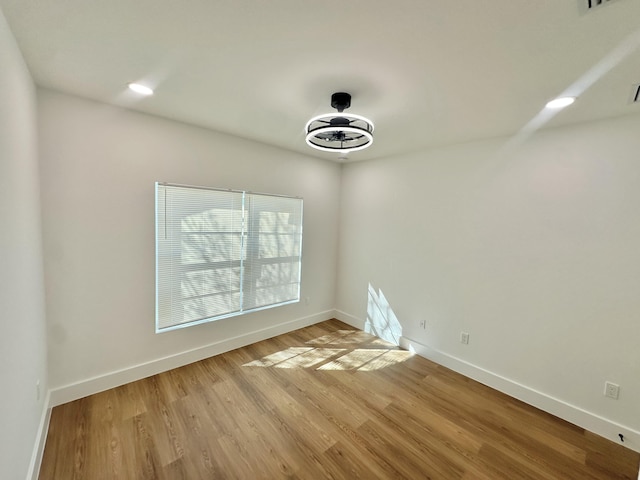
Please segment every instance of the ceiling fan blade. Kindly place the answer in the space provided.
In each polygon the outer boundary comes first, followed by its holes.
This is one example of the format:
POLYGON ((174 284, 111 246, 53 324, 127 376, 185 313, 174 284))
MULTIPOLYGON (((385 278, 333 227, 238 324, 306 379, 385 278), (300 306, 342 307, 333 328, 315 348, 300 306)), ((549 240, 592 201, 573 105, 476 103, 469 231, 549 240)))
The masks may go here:
POLYGON ((319 133, 315 135, 315 138, 326 140, 333 140, 335 137, 335 132, 330 132, 332 133, 319 133))
POLYGON ((351 141, 363 139, 364 135, 348 135, 350 136, 345 136, 344 139, 346 141, 351 141))

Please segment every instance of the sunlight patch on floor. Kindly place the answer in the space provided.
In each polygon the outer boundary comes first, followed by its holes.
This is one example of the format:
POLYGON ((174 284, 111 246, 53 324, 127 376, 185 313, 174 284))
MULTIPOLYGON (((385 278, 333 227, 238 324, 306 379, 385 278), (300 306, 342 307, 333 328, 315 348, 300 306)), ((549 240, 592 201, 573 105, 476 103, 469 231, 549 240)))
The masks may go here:
POLYGON ((311 368, 320 365, 316 370, 342 370, 375 371, 403 362, 414 355, 411 351, 368 348, 351 350, 331 348, 291 347, 287 349, 271 354, 243 365, 245 367, 269 367, 289 369, 300 368, 311 368))
POLYGON ((311 345, 324 345, 331 344, 335 345, 346 344, 352 344, 371 343, 380 340, 372 337, 372 335, 363 331, 355 330, 339 330, 334 333, 322 336, 304 343, 311 345))
POLYGON ((404 361, 412 355, 410 352, 399 350, 377 349, 356 349, 318 368, 318 370, 348 370, 371 371, 378 370, 404 361))
POLYGON ((287 369, 304 369, 311 368, 324 371, 346 371, 350 370, 365 371, 376 371, 403 362, 415 354, 412 352, 398 349, 392 343, 360 330, 340 330, 305 342, 306 346, 290 347, 244 364, 243 367, 269 367, 287 369), (356 345, 361 348, 354 348, 356 345))
POLYGON ((251 366, 264 367, 289 368, 310 368, 320 363, 327 361, 328 359, 346 351, 345 349, 313 348, 315 347, 289 347, 288 349, 271 354, 243 365, 247 367, 251 366))

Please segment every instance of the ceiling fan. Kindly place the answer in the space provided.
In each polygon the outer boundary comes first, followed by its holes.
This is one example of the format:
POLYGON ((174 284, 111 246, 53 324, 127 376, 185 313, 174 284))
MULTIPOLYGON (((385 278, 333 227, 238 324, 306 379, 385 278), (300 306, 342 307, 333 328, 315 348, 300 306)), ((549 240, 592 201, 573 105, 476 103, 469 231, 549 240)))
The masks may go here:
POLYGON ((312 147, 320 150, 342 152, 361 150, 368 147, 372 144, 374 126, 372 122, 366 118, 358 115, 344 113, 345 109, 349 108, 351 104, 351 94, 343 92, 337 92, 331 96, 331 106, 337 109, 338 114, 326 114, 315 117, 308 121, 306 127, 306 143, 312 147))

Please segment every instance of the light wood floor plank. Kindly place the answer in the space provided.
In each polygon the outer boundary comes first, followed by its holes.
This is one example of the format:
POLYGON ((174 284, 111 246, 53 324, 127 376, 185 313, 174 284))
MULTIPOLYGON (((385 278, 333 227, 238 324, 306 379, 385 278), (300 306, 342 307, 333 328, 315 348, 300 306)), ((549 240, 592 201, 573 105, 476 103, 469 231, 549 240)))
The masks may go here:
POLYGON ((158 480, 205 479, 334 479, 543 480, 636 479, 640 455, 489 388, 338 321, 331 320, 53 408, 40 476, 40 480, 79 479, 158 480))

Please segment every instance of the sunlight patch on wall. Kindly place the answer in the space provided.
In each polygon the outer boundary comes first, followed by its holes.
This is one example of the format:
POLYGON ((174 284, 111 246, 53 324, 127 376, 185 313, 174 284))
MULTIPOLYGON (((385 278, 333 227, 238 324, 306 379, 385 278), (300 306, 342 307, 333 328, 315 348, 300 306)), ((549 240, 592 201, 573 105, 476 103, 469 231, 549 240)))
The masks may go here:
POLYGON ((375 291, 373 286, 369 283, 368 290, 367 319, 365 325, 364 331, 372 334, 396 345, 399 345, 402 334, 402 327, 389 303, 381 290, 375 291))

